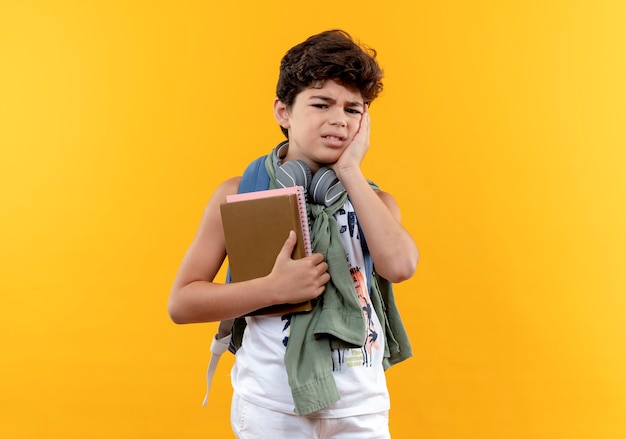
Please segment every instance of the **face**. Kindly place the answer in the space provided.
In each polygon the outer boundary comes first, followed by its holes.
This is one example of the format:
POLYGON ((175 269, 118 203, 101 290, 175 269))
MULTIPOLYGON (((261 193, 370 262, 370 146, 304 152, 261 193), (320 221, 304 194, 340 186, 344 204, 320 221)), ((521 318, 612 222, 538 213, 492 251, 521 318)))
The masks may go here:
POLYGON ((298 94, 293 105, 288 109, 281 101, 275 100, 274 109, 275 118, 281 126, 288 129, 289 135, 289 147, 285 160, 303 159, 314 172, 322 166, 335 163, 354 138, 359 128, 362 115, 364 111, 364 101, 360 92, 349 89, 333 81, 325 81, 320 88, 307 88, 298 94))

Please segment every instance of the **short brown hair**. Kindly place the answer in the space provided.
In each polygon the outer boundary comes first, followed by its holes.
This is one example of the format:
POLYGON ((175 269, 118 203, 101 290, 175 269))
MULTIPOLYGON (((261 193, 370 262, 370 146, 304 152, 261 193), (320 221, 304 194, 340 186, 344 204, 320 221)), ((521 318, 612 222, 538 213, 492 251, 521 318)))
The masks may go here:
MULTIPOLYGON (((346 87, 360 92, 366 104, 370 104, 383 89, 382 79, 383 72, 376 60, 376 50, 356 43, 347 32, 340 30, 330 30, 312 36, 303 42, 290 49, 281 60, 279 77, 276 90, 276 95, 279 100, 289 107, 295 102, 296 97, 301 91, 318 83, 322 83, 327 80, 335 80, 346 87)), ((287 136, 287 130, 282 128, 283 133, 287 136)))

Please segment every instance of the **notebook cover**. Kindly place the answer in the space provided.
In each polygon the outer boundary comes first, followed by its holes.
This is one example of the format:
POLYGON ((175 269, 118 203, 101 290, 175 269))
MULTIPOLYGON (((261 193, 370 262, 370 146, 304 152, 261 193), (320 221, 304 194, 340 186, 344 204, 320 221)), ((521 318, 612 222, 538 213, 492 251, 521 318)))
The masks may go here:
MULTIPOLYGON (((297 244, 292 255, 294 259, 301 258, 310 253, 310 245, 305 244, 305 238, 308 242, 308 224, 304 216, 305 228, 301 226, 301 211, 298 193, 272 192, 277 190, 254 192, 255 195, 245 194, 244 200, 227 202, 221 205, 221 213, 232 282, 238 282, 265 276, 271 272, 278 254, 288 236, 290 230, 294 230, 297 236, 297 244)), ((300 304, 275 305, 256 311, 250 314, 281 314, 312 310, 312 303, 308 301, 300 304)), ((300 203, 305 203, 302 198, 300 203)))

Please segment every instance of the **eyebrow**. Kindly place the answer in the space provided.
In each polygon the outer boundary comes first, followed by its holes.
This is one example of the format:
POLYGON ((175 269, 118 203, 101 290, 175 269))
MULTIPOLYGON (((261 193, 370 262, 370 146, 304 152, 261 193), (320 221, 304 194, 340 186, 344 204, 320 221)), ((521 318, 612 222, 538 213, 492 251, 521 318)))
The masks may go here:
MULTIPOLYGON (((330 104, 336 104, 337 102, 336 100, 327 96, 321 95, 315 95, 310 97, 309 99, 317 99, 321 100, 330 104)), ((349 101, 351 102, 347 102, 347 106, 352 107, 358 107, 362 108, 364 107, 364 103, 357 101, 349 101)))

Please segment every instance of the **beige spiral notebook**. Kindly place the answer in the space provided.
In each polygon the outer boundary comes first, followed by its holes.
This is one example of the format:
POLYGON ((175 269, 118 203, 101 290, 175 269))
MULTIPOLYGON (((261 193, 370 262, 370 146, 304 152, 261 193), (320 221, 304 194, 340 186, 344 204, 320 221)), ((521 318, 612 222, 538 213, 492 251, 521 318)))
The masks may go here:
MULTIPOLYGON (((311 254, 311 248, 304 190, 299 186, 227 196, 226 203, 221 204, 221 213, 232 282, 239 282, 265 276, 271 272, 277 256, 281 249, 291 230, 296 231, 297 243, 291 258, 297 259, 311 254)), ((275 305, 256 311, 251 314, 282 314, 312 310, 312 303, 308 301, 300 304, 275 305)))

